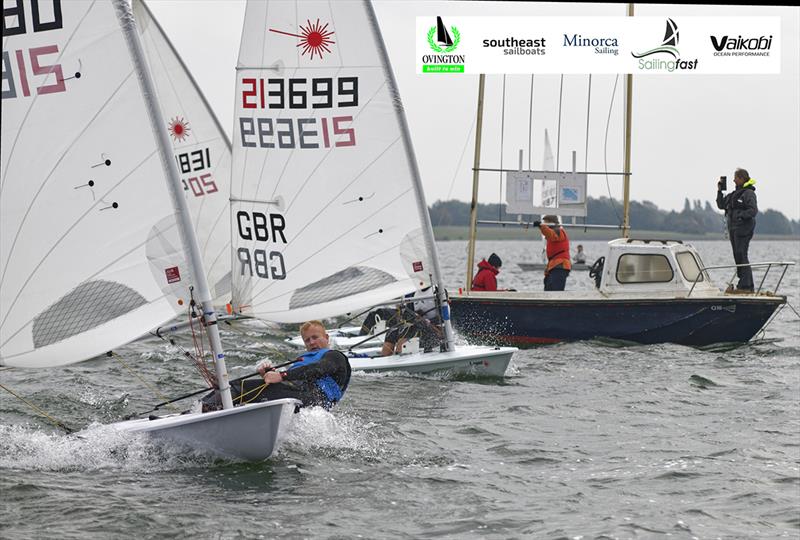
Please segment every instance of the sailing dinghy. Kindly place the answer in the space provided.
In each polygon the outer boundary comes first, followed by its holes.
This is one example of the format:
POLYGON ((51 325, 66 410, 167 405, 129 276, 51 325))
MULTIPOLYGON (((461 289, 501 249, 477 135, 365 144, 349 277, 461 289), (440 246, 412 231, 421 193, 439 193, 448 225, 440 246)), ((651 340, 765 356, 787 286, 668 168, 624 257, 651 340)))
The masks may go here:
POLYGON ((231 197, 233 248, 233 308, 236 313, 274 322, 293 323, 354 313, 433 285, 443 322, 445 342, 444 352, 418 353, 382 358, 350 358, 354 370, 426 372, 445 370, 502 376, 516 348, 456 347, 423 190, 400 97, 373 9, 369 2, 247 2, 237 70, 231 197))
POLYGON ((4 69, 0 204, 0 365, 27 368, 49 368, 87 360, 129 342, 187 309, 193 299, 204 314, 224 410, 208 413, 194 413, 114 424, 119 430, 144 433, 228 457, 256 460, 272 455, 280 430, 298 402, 290 399, 233 407, 211 295, 167 130, 168 124, 160 110, 130 9, 126 0, 50 2, 23 1, 4 9, 4 69))

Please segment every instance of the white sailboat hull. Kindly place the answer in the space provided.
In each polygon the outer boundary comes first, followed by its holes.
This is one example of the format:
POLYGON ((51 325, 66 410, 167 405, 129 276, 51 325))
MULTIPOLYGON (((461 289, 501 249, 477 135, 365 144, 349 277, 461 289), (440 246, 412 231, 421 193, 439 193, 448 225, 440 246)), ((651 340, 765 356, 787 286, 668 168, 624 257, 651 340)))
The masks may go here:
POLYGON ((448 352, 421 352, 380 357, 348 358, 353 371, 376 372, 404 372, 416 374, 424 374, 444 372, 455 374, 465 374, 481 376, 502 377, 505 373, 512 356, 519 349, 512 347, 464 346, 448 352))
POLYGON ((295 408, 302 403, 294 399, 282 399, 239 406, 230 409, 201 413, 178 414, 166 416, 155 419, 140 419, 121 422, 113 425, 116 429, 133 433, 146 433, 150 436, 207 451, 222 457, 253 461, 268 459, 273 453, 282 435, 284 426, 288 425, 295 408))

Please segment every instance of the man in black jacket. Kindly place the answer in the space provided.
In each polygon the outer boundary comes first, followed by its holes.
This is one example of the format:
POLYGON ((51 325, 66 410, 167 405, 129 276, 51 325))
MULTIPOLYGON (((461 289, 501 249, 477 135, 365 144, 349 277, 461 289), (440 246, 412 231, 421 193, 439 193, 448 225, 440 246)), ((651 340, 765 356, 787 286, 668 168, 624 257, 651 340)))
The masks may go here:
MULTIPOLYGON (((304 406, 320 406, 329 409, 341 399, 349 383, 351 370, 347 357, 339 351, 329 349, 329 337, 323 324, 315 320, 304 323, 299 330, 308 351, 303 354, 285 371, 275 371, 269 362, 263 362, 257 367, 264 380, 247 380, 231 383, 231 389, 234 405, 286 398, 294 398, 300 400, 304 406)), ((203 398, 204 410, 219 409, 219 398, 216 391, 203 398)))
MULTIPOLYGON (((748 172, 743 169, 736 169, 734 176, 735 190, 727 195, 723 195, 722 188, 722 180, 718 184, 718 190, 716 200, 717 206, 725 211, 728 232, 733 251, 734 259, 736 264, 749 264, 748 254, 749 244, 753 236, 756 221, 754 217, 758 214, 757 201, 755 193, 755 180, 750 178, 748 172)), ((754 290, 752 271, 750 266, 736 268, 739 280, 735 292, 747 293, 754 290)))

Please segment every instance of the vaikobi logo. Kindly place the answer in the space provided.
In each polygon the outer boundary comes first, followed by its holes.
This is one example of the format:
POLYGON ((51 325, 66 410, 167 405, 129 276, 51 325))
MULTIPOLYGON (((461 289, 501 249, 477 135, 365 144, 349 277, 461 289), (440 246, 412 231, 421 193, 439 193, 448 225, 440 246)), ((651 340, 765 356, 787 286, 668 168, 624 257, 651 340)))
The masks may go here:
POLYGON ((711 43, 715 51, 713 56, 770 56, 773 35, 748 38, 744 38, 740 35, 734 38, 726 35, 721 37, 714 36, 710 36, 711 43))
POLYGON ((461 34, 456 26, 450 26, 449 32, 441 17, 437 16, 436 26, 430 28, 427 33, 427 41, 430 48, 435 54, 426 54, 422 56, 422 73, 464 73, 465 54, 449 54, 457 49, 461 40, 461 34))
POLYGON ((639 53, 631 53, 635 58, 639 59, 638 66, 639 70, 664 71, 672 72, 678 70, 692 70, 697 68, 698 59, 690 60, 682 60, 678 49, 679 37, 679 32, 677 24, 671 19, 667 19, 665 35, 661 45, 652 49, 639 53), (666 56, 671 56, 673 60, 665 60, 662 58, 647 58, 655 55, 666 56))

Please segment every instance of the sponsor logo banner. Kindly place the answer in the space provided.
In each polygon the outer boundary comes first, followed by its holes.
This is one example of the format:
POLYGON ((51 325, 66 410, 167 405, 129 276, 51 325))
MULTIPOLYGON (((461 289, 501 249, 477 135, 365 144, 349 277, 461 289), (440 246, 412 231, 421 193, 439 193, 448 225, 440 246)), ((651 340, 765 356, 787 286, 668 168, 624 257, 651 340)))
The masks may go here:
POLYGON ((450 15, 429 15, 416 18, 416 65, 418 74, 547 73, 714 74, 778 74, 781 67, 781 17, 694 17, 688 16, 630 17, 480 17, 450 15))

